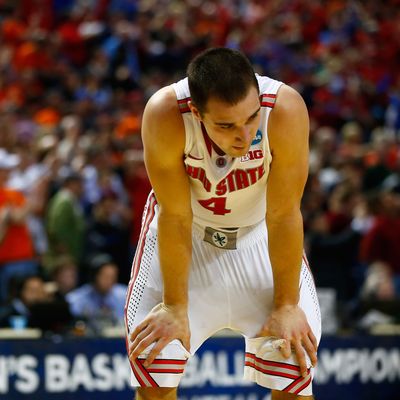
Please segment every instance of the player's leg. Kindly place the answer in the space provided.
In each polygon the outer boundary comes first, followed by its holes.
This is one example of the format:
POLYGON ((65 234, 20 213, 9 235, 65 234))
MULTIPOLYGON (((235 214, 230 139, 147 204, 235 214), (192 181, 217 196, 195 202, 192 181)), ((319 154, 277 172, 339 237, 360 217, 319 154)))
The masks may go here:
MULTIPOLYGON (((152 346, 148 348, 134 360, 130 360, 132 386, 139 387, 139 396, 149 396, 153 393, 157 393, 161 396, 172 396, 182 377, 188 359, 206 339, 216 331, 226 326, 228 322, 226 314, 226 295, 220 288, 220 278, 218 274, 218 265, 214 265, 210 260, 213 260, 206 247, 201 235, 196 234, 193 238, 191 271, 189 283, 189 304, 188 313, 191 336, 190 343, 190 353, 185 349, 179 340, 173 340, 164 348, 151 365, 144 367, 144 361, 152 346)), ((132 279, 129 285, 125 310, 125 320, 127 335, 127 346, 129 349, 130 339, 130 334, 135 328, 146 317, 153 307, 162 302, 162 280, 159 264, 156 228, 151 223, 152 217, 157 216, 157 207, 150 201, 143 219, 143 227, 142 231, 147 233, 141 236, 133 265, 132 279)))
MULTIPOLYGON (((132 268, 131 280, 128 287, 125 311, 126 339, 128 352, 131 341, 130 336, 138 324, 142 322, 156 305, 162 302, 162 280, 159 266, 156 225, 157 207, 155 197, 151 193, 144 212, 141 235, 132 268)), ((130 360, 131 372, 131 386, 153 389, 164 388, 172 389, 177 387, 182 376, 187 360, 190 355, 179 340, 172 340, 160 353, 150 366, 144 367, 144 360, 154 344, 150 346, 136 359, 130 360)), ((162 393, 169 391, 165 389, 162 393)))
MULTIPOLYGON (((246 339, 245 369, 244 373, 245 378, 277 392, 283 392, 282 396, 293 395, 282 399, 297 398, 293 396, 312 396, 312 380, 314 372, 311 362, 306 355, 308 371, 306 376, 301 375, 297 359, 294 353, 287 360, 283 355, 272 340, 277 338, 255 337, 267 319, 273 305, 273 276, 268 254, 267 239, 265 229, 260 225, 241 235, 238 242, 238 250, 233 253, 226 264, 230 264, 224 269, 225 275, 230 281, 231 290, 229 295, 232 319, 232 327, 242 332, 246 339)), ((300 297, 299 305, 305 313, 315 337, 319 340, 321 330, 319 308, 312 276, 304 259, 301 272, 300 297)))
POLYGON ((150 388, 138 387, 136 393, 136 400, 176 400, 177 398, 177 389, 175 388, 150 388))
POLYGON ((312 400, 315 398, 312 396, 300 396, 293 394, 280 391, 272 390, 271 392, 272 396, 272 400, 294 400, 298 399, 305 400, 312 400))
MULTIPOLYGON (((312 382, 314 374, 314 369, 308 356, 306 353, 307 371, 307 376, 301 376, 297 358, 294 351, 288 359, 283 356, 278 347, 274 346, 274 338, 258 338, 254 337, 263 322, 260 322, 254 326, 242 327, 242 331, 246 337, 246 349, 245 378, 276 391, 281 391, 280 397, 275 398, 289 399, 297 397, 288 397, 287 395, 291 394, 300 398, 304 398, 304 396, 312 396, 312 382)), ((305 260, 302 266, 300 282, 301 282, 299 306, 303 309, 307 317, 308 322, 319 343, 321 333, 319 307, 312 277, 305 260)), ((249 305, 247 307, 254 308, 259 305, 259 301, 264 301, 268 299, 259 298, 258 302, 255 298, 253 306, 249 305)), ((267 310, 272 305, 265 304, 267 310)), ((263 320, 267 317, 262 316, 263 320)))
MULTIPOLYGON (((190 355, 178 340, 174 340, 166 346, 149 367, 145 368, 142 363, 146 354, 139 357, 131 363, 131 384, 136 387, 136 400, 177 400, 177 389, 187 361, 190 355)), ((141 237, 142 242, 139 242, 139 249, 135 257, 132 276, 126 309, 126 322, 128 334, 141 321, 154 306, 162 301, 162 281, 159 264, 157 247, 157 235, 155 230, 150 229, 145 236, 141 237)), ((209 315, 207 311, 202 310, 198 299, 202 297, 195 291, 189 291, 189 321, 191 333, 191 349, 192 355, 206 338, 207 334, 197 327, 196 321, 200 321, 198 316, 209 315), (198 300, 193 302, 193 297, 198 300)), ((142 232, 146 231, 146 225, 150 224, 149 219, 157 216, 157 208, 150 196, 143 220, 142 232)), ((194 240, 193 247, 195 253, 197 246, 194 240)))

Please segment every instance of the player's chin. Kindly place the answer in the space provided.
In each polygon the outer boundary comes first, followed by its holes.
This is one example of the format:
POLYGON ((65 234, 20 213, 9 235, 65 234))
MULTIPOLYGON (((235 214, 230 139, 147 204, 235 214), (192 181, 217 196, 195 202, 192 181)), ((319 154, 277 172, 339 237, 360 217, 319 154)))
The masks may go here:
POLYGON ((250 146, 232 146, 231 149, 231 154, 229 154, 233 157, 240 157, 244 156, 248 153, 249 147, 250 146))

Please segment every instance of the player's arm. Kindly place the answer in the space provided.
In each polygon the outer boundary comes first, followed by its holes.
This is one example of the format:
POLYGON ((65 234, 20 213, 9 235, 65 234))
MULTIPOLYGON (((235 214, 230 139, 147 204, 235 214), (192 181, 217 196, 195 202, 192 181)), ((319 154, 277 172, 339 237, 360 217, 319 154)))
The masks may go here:
POLYGON ((176 98, 172 88, 168 87, 156 97, 151 99, 144 113, 143 130, 144 153, 146 166, 152 186, 155 192, 159 207, 158 230, 159 254, 162 273, 164 281, 164 293, 163 298, 166 305, 187 306, 187 289, 188 267, 191 260, 191 237, 192 215, 189 181, 183 161, 185 142, 185 137, 183 120, 179 111, 176 98))
POLYGON ((302 196, 308 173, 308 148, 309 122, 307 110, 302 98, 296 91, 287 86, 282 86, 278 94, 275 108, 271 113, 268 129, 272 160, 267 187, 267 213, 266 217, 268 234, 269 251, 274 280, 274 307, 271 317, 267 323, 269 331, 275 336, 281 337, 287 340, 287 346, 283 352, 287 357, 290 353, 289 344, 293 347, 297 356, 302 372, 306 373, 306 365, 303 347, 307 351, 313 364, 316 364, 316 340, 308 324, 304 312, 298 307, 299 295, 299 281, 303 250, 303 223, 300 206, 302 196))
POLYGON ((187 318, 188 288, 188 271, 191 259, 191 237, 192 215, 189 183, 183 161, 185 138, 183 121, 179 111, 175 94, 171 87, 167 87, 156 93, 149 101, 144 112, 142 130, 145 162, 149 177, 159 206, 158 227, 158 244, 160 265, 163 281, 163 303, 156 307, 142 323, 135 330, 131 335, 132 345, 131 357, 136 358, 150 343, 157 342, 147 359, 149 364, 160 350, 173 339, 180 339, 186 348, 189 348, 189 332, 187 318))

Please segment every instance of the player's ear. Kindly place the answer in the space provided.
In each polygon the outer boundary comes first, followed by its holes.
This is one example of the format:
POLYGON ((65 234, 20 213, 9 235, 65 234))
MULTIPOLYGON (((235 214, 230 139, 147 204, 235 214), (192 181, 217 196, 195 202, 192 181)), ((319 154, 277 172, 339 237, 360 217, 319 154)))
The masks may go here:
POLYGON ((200 121, 202 120, 202 117, 200 112, 196 106, 194 105, 192 101, 188 101, 188 105, 192 113, 195 117, 197 119, 200 121))

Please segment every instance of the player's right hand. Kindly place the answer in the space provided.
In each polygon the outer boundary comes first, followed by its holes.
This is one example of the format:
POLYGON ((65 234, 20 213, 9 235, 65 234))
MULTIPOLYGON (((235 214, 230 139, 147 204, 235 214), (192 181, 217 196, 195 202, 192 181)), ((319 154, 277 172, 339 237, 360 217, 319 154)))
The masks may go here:
POLYGON ((179 339, 187 351, 190 352, 190 333, 189 324, 186 306, 168 305, 161 303, 152 309, 148 315, 135 329, 130 335, 129 352, 129 358, 132 362, 152 344, 154 344, 143 365, 147 368, 153 362, 156 357, 168 343, 175 339, 179 339))

